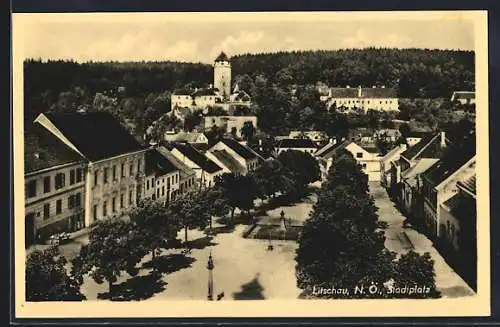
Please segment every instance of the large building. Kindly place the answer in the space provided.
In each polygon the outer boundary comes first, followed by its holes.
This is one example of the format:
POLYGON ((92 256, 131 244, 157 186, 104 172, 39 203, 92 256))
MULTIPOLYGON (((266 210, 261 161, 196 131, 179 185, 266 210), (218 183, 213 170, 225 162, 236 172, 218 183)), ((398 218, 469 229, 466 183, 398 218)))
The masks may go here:
POLYGON ((121 215, 129 208, 136 205, 137 201, 141 199, 145 174, 145 153, 147 149, 140 145, 137 141, 111 114, 103 112, 87 113, 51 113, 41 114, 34 120, 48 130, 67 146, 84 158, 87 166, 85 177, 85 197, 82 201, 85 208, 85 226, 87 227, 98 220, 121 215))
POLYGON ((347 87, 343 88, 330 88, 330 89, 326 103, 328 108, 334 107, 341 112, 351 112, 357 109, 365 112, 370 109, 382 111, 399 111, 399 101, 397 95, 396 90, 392 88, 379 87, 365 88, 360 86, 356 88, 347 87))
POLYGON ((83 157, 39 124, 33 124, 27 128, 25 133, 24 150, 25 172, 25 243, 27 247, 37 240, 43 240, 54 234, 61 232, 72 232, 84 228, 85 196, 85 179, 86 163, 83 157))
POLYGON ((146 174, 144 186, 144 197, 159 201, 162 203, 166 204, 176 199, 179 192, 180 178, 180 171, 171 161, 155 148, 153 148, 146 152, 146 167, 145 174, 146 174))

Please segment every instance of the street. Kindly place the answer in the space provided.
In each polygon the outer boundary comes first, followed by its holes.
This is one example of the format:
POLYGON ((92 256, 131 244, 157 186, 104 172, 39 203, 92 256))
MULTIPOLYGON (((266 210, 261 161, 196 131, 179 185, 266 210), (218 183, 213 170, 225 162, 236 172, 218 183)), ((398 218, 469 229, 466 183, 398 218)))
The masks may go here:
POLYGON ((475 294, 473 291, 457 273, 449 266, 441 255, 435 248, 430 240, 424 235, 412 228, 407 227, 403 227, 403 222, 406 218, 401 213, 390 199, 385 189, 381 186, 379 182, 369 182, 370 193, 374 197, 375 205, 378 209, 379 220, 387 223, 386 240, 385 244, 388 249, 399 254, 404 253, 413 248, 415 252, 422 253, 429 252, 434 261, 434 265, 436 276, 436 287, 440 291, 442 296, 451 298, 455 297, 470 296, 475 294))

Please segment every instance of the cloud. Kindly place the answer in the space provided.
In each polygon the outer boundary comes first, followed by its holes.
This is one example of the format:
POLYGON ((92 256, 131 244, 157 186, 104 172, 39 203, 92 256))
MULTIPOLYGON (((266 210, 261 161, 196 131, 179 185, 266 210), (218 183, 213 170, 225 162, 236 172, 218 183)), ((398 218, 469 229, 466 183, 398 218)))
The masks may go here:
POLYGON ((213 46, 212 50, 210 52, 210 57, 214 58, 222 51, 226 52, 229 56, 239 53, 252 52, 252 50, 262 44, 265 38, 263 31, 241 31, 237 36, 231 35, 226 36, 221 42, 213 46))

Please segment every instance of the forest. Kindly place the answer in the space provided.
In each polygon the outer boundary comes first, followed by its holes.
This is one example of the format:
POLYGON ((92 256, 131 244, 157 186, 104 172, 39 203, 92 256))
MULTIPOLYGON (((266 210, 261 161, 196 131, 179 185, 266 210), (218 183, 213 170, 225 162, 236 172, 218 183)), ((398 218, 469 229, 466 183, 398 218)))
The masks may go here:
MULTIPOLYGON (((431 124, 437 125, 436 119, 427 117, 426 111, 437 117, 440 113, 425 106, 425 101, 414 104, 413 99, 435 99, 439 102, 449 98, 454 90, 474 90, 474 53, 469 51, 367 48, 359 50, 281 52, 265 54, 247 54, 231 57, 233 82, 237 82, 240 88, 249 92, 253 99, 252 112, 258 116, 260 129, 269 134, 281 134, 290 129, 305 128, 324 128, 324 107, 318 100, 313 85, 320 81, 332 86, 383 86, 396 88, 400 98, 410 99, 402 118, 409 119, 424 114, 423 120, 429 120, 431 124), (292 95, 292 89, 297 90, 298 94, 292 95)), ((202 87, 212 83, 213 73, 211 65, 198 63, 164 62, 94 62, 78 63, 72 61, 27 59, 24 65, 24 97, 26 121, 32 121, 39 113, 48 111, 109 110, 131 127, 135 135, 142 135, 146 127, 170 110, 170 95, 173 90, 183 87, 202 87)))

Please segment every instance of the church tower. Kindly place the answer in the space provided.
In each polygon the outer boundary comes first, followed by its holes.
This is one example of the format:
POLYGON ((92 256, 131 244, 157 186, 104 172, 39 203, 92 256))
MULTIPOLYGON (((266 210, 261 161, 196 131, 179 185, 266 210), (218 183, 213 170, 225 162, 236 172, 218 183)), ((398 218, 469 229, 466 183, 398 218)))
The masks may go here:
POLYGON ((224 100, 228 100, 231 93, 231 65, 230 60, 224 52, 221 52, 219 56, 215 59, 214 66, 214 88, 217 88, 219 90, 220 94, 224 100))

